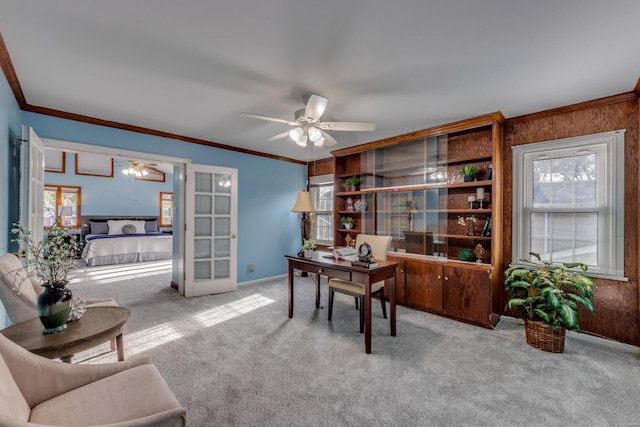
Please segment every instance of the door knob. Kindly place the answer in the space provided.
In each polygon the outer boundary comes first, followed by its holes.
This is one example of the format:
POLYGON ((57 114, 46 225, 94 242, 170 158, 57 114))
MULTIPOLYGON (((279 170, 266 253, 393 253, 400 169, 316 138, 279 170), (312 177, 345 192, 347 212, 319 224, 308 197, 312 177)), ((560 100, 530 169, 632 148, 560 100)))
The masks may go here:
POLYGON ((232 234, 231 237, 231 239, 235 239, 236 238, 236 234, 232 234))

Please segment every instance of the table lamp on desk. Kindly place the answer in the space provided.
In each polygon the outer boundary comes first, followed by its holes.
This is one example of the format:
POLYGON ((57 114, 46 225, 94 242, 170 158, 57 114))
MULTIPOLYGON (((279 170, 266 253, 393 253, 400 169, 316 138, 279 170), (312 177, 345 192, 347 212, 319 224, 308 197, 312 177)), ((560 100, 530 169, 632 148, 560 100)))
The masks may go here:
POLYGON ((305 240, 309 240, 311 237, 311 214, 316 212, 310 197, 310 193, 307 191, 298 191, 297 199, 291 211, 292 212, 297 212, 301 214, 301 247, 305 240))

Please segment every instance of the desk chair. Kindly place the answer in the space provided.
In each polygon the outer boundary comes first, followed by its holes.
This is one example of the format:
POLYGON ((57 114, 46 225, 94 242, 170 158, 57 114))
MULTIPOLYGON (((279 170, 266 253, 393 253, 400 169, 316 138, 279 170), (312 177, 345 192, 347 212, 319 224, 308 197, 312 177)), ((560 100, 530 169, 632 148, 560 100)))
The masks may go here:
MULTIPOLYGON (((356 308, 360 310, 360 333, 364 333, 364 308, 365 286, 364 284, 357 283, 340 279, 330 279, 328 283, 329 291, 329 297, 328 320, 331 321, 332 315, 334 292, 338 292, 349 295, 354 296, 356 308)), ((371 247, 373 257, 378 260, 386 260, 391 241, 391 236, 382 236, 359 234, 356 238, 356 250, 363 243, 368 243, 371 247)), ((379 295, 384 319, 387 318, 384 291, 384 280, 371 285, 371 295, 379 295)))

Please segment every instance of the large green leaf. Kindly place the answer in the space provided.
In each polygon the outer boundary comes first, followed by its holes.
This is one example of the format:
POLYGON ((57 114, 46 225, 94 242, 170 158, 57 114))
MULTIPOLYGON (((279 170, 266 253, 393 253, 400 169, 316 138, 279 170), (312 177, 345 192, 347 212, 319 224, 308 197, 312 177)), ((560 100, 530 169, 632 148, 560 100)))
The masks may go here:
POLYGON ((577 304, 584 306, 586 309, 592 313, 594 312, 594 308, 592 300, 583 296, 574 294, 565 294, 564 298, 568 300, 570 300, 576 303, 577 304))
POLYGON ((543 288, 545 289, 541 289, 541 294, 545 299, 549 306, 555 310, 559 309, 560 308, 562 304, 561 302, 556 295, 556 290, 551 288, 543 288))
POLYGON ((550 323, 551 321, 551 316, 546 312, 542 310, 538 309, 534 309, 534 313, 536 317, 543 321, 547 323, 550 323))
POLYGON ((524 305, 525 305, 525 300, 520 298, 513 298, 509 300, 505 308, 506 309, 512 309, 516 307, 520 307, 524 305))
POLYGON ((510 290, 521 289, 527 289, 531 286, 529 282, 521 280, 516 280, 507 284, 506 290, 507 289, 512 289, 510 290))
POLYGON ((562 305, 558 311, 562 319, 562 324, 568 329, 575 329, 578 325, 577 315, 577 311, 573 310, 573 309, 566 305, 562 305))

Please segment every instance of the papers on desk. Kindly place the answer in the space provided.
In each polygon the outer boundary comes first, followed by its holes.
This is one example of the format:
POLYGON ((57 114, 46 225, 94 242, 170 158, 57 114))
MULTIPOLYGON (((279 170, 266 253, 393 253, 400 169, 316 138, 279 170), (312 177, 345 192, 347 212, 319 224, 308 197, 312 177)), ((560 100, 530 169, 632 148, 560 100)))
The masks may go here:
POLYGON ((353 261, 358 260, 357 252, 354 248, 347 247, 343 248, 335 248, 331 254, 324 255, 324 257, 329 258, 333 258, 339 260, 341 259, 349 261, 353 261))

